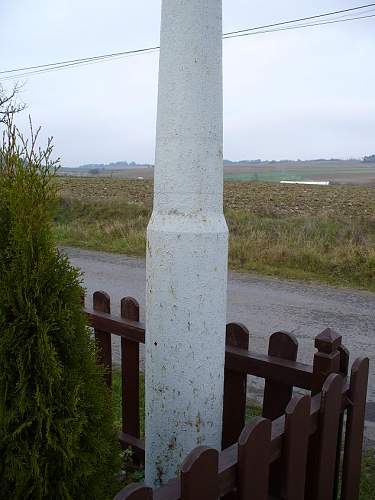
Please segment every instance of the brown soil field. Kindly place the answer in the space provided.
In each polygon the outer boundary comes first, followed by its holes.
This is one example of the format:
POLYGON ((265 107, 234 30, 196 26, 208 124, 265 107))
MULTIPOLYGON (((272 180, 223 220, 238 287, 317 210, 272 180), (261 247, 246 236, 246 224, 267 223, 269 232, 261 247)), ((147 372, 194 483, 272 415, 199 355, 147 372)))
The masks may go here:
MULTIPOLYGON (((224 191, 224 202, 225 208, 250 212, 254 214, 285 217, 286 216, 305 216, 365 217, 375 220, 375 188, 368 186, 339 185, 335 186, 316 186, 284 185, 273 183, 247 182, 238 182, 226 181, 224 191)), ((63 177, 58 179, 61 196, 65 199, 73 199, 90 202, 109 201, 122 201, 144 205, 148 207, 152 207, 152 197, 153 183, 149 180, 133 180, 102 178, 76 177, 63 177)))

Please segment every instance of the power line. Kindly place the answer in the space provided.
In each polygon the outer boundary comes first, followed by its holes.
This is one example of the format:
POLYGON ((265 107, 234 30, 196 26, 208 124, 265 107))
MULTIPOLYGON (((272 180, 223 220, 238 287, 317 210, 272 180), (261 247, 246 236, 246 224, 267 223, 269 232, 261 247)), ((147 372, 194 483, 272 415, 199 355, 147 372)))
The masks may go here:
MULTIPOLYGON (((375 14, 359 16, 351 16, 355 11, 375 6, 375 3, 369 4, 342 10, 286 21, 229 32, 223 34, 223 39, 227 39, 290 30, 312 27, 364 19, 375 17, 375 14), (295 24, 305 21, 331 16, 339 14, 344 14, 344 15, 329 21, 321 21, 312 23, 300 24, 295 24), (288 24, 292 24, 292 26, 284 26, 288 24), (264 29, 266 28, 275 28, 273 29, 264 29)), ((83 58, 75 59, 40 65, 24 67, 15 69, 0 71, 0 75, 3 74, 7 76, 0 78, 3 81, 63 69, 67 69, 117 58, 138 55, 148 53, 153 53, 161 48, 158 46, 118 52, 83 58), (17 73, 14 75, 10 74, 17 73)), ((362 13, 367 14, 374 11, 374 8, 362 13)))
POLYGON ((62 64, 50 64, 51 67, 43 67, 40 69, 23 73, 18 73, 14 76, 8 76, 1 78, 0 76, 0 81, 9 80, 13 80, 17 78, 44 73, 77 67, 84 66, 101 62, 108 60, 113 60, 117 58, 129 57, 138 55, 142 53, 152 53, 158 51, 161 47, 156 47, 151 49, 151 48, 142 50, 121 52, 117 53, 110 54, 83 59, 79 59, 73 62, 66 63, 62 64))
MULTIPOLYGON (((300 18, 287 21, 283 21, 271 24, 265 25, 224 33, 222 37, 229 37, 230 35, 269 28, 287 24, 295 23, 339 14, 371 7, 375 6, 375 3, 372 3, 352 8, 340 10, 307 17, 300 18)), ((97 56, 78 59, 68 60, 53 63, 19 68, 10 70, 0 71, 0 74, 2 74, 37 69, 47 67, 78 62, 84 62, 88 60, 92 60, 136 53, 142 53, 159 49, 159 46, 129 51, 125 51, 97 56)))
MULTIPOLYGON (((98 56, 76 59, 41 65, 25 67, 11 70, 1 71, 0 74, 7 74, 24 71, 30 71, 23 74, 17 74, 16 77, 25 76, 42 72, 33 70, 51 68, 55 70, 61 67, 66 68, 83 64, 87 62, 94 62, 106 59, 130 55, 133 55, 150 52, 154 52, 161 47, 157 46, 153 47, 135 50, 106 54, 98 56)), ((292 20, 288 21, 284 21, 272 24, 225 33, 223 36, 224 39, 229 38, 235 38, 238 36, 247 36, 253 34, 259 34, 307 27, 314 26, 318 26, 324 24, 330 24, 340 22, 336 20, 329 22, 293 26, 282 29, 257 31, 264 28, 273 27, 299 22, 304 20, 313 19, 330 16, 370 7, 375 5, 375 3, 365 5, 347 9, 292 20), (251 33, 255 31, 257 33, 251 33)), ((374 16, 364 16, 360 17, 355 17, 345 20, 353 20, 362 19, 374 16)))
POLYGON ((256 27, 248 29, 243 29, 226 33, 225 32, 224 37, 228 35, 234 35, 234 34, 263 29, 268 28, 294 23, 301 22, 334 15, 350 12, 375 6, 375 3, 370 3, 372 4, 363 5, 346 9, 325 13, 307 17, 294 19, 289 21, 282 21, 277 23, 266 25, 256 27))
POLYGON ((152 47, 134 50, 125 51, 112 53, 84 58, 75 59, 62 61, 54 63, 45 64, 20 68, 0 71, 0 74, 3 74, 36 69, 49 67, 63 65, 67 64, 84 62, 92 60, 99 60, 105 58, 109 58, 119 56, 123 56, 133 54, 139 54, 152 51, 159 50, 161 46, 152 47))
POLYGON ((319 26, 331 24, 335 24, 345 22, 375 17, 375 14, 353 17, 345 19, 341 19, 329 21, 325 21, 314 23, 304 24, 287 27, 282 27, 274 29, 260 31, 254 32, 249 32, 243 33, 243 32, 233 35, 223 35, 223 39, 237 38, 246 36, 250 36, 260 34, 292 30, 303 28, 319 26))

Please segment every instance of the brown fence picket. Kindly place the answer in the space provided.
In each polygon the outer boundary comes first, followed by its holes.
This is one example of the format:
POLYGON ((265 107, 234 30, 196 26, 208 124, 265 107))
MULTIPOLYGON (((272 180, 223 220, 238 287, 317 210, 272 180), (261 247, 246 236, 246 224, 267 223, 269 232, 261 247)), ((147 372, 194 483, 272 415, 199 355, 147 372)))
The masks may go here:
POLYGON ((340 421, 343 380, 342 376, 338 374, 331 374, 325 382, 322 389, 319 422, 319 450, 316 465, 316 469, 315 492, 314 499, 319 500, 332 500, 333 496, 335 480, 336 466, 337 439, 338 435, 340 421))
POLYGON ((340 367, 341 357, 339 349, 341 345, 342 337, 333 330, 328 328, 315 338, 315 346, 318 351, 314 356, 313 369, 312 396, 320 392, 327 377, 332 373, 340 373, 340 367))
MULTIPOLYGON (((334 489, 333 498, 337 500, 340 484, 340 472, 341 468, 342 448, 343 437, 344 421, 344 416, 345 412, 342 412, 340 416, 337 443, 336 460, 334 489)), ((348 375, 350 353, 348 349, 343 345, 337 347, 340 354, 340 372, 344 378, 348 375)))
POLYGON ((286 409, 285 416, 285 431, 282 454, 282 464, 283 468, 282 483, 281 489, 282 493, 281 498, 288 500, 303 500, 304 496, 306 468, 308 448, 308 442, 310 419, 310 408, 311 400, 310 396, 297 395, 293 397, 286 409))
MULTIPOLYGON (((263 410, 263 417, 273 420, 279 417, 284 413, 293 393, 293 386, 284 384, 280 382, 266 379, 264 391, 263 410)), ((275 332, 270 338, 269 342, 268 355, 271 356, 296 362, 298 349, 298 342, 296 338, 293 334, 286 332, 275 332)))
MULTIPOLYGON (((139 399, 139 343, 128 340, 121 337, 122 382, 122 428, 123 432, 139 439, 140 434, 139 399)), ((121 300, 121 317, 133 321, 139 321, 139 304, 134 298, 126 297, 121 300)))
POLYGON ((246 425, 241 434, 238 443, 238 486, 237 488, 238 500, 268 500, 269 476, 269 467, 271 447, 271 421, 260 417, 255 417, 250 423, 246 425))
POLYGON ((339 345, 337 349, 339 351, 340 355, 340 372, 343 376, 347 376, 348 375, 349 365, 350 353, 348 349, 343 345, 339 345))
MULTIPOLYGON (((265 382, 263 404, 263 409, 262 413, 263 417, 274 420, 284 414, 286 408, 292 397, 294 387, 275 380, 266 379, 265 382)), ((268 351, 268 355, 275 358, 284 359, 296 362, 298 349, 298 341, 294 335, 286 332, 276 332, 270 337, 268 351)), ((283 472, 280 459, 271 465, 270 472, 270 489, 274 495, 279 495, 281 484, 281 477, 283 472)))
MULTIPOLYGON (((222 439, 222 448, 224 449, 236 442, 245 425, 246 402, 247 382, 247 374, 234 371, 225 367, 224 384, 223 424, 222 439)), ((229 323, 226 329, 226 345, 248 350, 249 342, 249 333, 246 327, 238 323, 229 323)))
MULTIPOLYGON (((106 371, 105 378, 108 386, 112 388, 112 353, 111 336, 110 332, 102 331, 95 328, 94 332, 98 350, 98 361, 105 367, 106 371)), ((110 314, 110 297, 105 291, 98 291, 93 294, 93 307, 94 311, 110 314)))
MULTIPOLYGON (((315 395, 321 392, 324 383, 328 376, 333 373, 340 373, 341 354, 339 349, 341 345, 342 337, 332 329, 328 328, 315 338, 315 347, 318 349, 314 356, 313 367, 313 376, 311 394, 315 395)), ((316 484, 316 473, 318 465, 319 455, 319 435, 316 433, 310 437, 309 448, 307 473, 306 486, 306 500, 315 500, 314 495, 316 484)))
POLYGON ((119 492, 113 500, 153 500, 153 491, 152 489, 140 484, 132 484, 119 492))
POLYGON ((196 448, 191 452, 183 463, 181 469, 181 500, 217 500, 219 496, 218 465, 218 451, 207 447, 201 446, 196 448))
POLYGON ((369 365, 369 358, 359 358, 353 363, 351 373, 349 394, 350 404, 347 413, 346 431, 344 452, 343 469, 343 477, 341 495, 342 500, 356 500, 359 496, 359 490, 361 470, 364 424, 369 365))

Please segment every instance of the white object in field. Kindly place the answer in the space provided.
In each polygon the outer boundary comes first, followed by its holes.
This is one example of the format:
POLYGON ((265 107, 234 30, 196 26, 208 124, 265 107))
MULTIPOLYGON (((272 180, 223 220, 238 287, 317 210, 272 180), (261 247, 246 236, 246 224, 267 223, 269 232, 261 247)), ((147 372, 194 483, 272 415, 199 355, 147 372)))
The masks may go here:
POLYGON ((144 177, 137 177, 137 180, 144 180, 144 177))
POLYGON ((309 185, 330 186, 330 181, 280 181, 281 184, 292 184, 309 185))
POLYGON ((146 413, 145 434, 146 452, 145 475, 146 484, 153 486, 164 482, 176 475, 184 458, 196 445, 205 444, 220 450, 221 443, 226 312, 228 231, 223 212, 223 173, 222 40, 222 0, 162 0, 162 15, 156 158, 154 186, 154 208, 148 228, 147 257, 146 324, 146 413))

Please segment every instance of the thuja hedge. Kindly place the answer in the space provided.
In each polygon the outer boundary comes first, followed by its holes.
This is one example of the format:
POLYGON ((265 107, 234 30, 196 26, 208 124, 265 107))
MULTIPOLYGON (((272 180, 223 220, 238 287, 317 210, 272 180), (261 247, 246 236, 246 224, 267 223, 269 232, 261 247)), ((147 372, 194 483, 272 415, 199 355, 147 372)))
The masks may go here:
POLYGON ((69 263, 66 257, 57 251, 51 233, 52 208, 55 201, 54 177, 56 164, 50 160, 52 149, 51 142, 43 152, 36 148, 34 135, 27 144, 9 119, 0 154, 0 497, 5 499, 94 499, 103 500, 112 498, 118 486, 115 476, 119 469, 119 451, 116 444, 110 395, 103 382, 103 371, 95 364, 95 347, 91 339, 80 304, 81 290, 79 273, 69 263))

